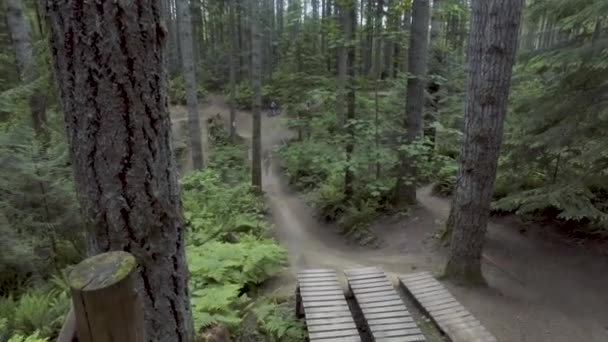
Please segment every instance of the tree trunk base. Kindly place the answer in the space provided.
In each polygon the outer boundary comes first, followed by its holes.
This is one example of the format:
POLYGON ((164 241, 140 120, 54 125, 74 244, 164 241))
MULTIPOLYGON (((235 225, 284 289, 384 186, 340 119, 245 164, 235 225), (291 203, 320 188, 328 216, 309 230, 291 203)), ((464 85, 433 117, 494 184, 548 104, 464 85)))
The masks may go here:
POLYGON ((450 260, 447 265, 444 274, 442 278, 449 280, 453 282, 458 285, 470 287, 487 287, 488 284, 481 271, 481 268, 473 265, 469 265, 465 263, 457 263, 450 260))

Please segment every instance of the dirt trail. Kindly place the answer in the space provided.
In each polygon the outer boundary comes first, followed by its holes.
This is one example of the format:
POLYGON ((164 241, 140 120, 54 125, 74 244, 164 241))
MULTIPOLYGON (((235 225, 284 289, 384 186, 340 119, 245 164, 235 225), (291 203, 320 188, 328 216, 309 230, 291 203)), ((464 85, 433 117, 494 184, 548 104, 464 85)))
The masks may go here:
MULTIPOLYGON (((579 247, 568 246, 558 241, 552 241, 532 232, 521 234, 515 222, 491 222, 485 255, 484 272, 490 284, 488 289, 467 289, 449 285, 454 294, 496 335, 499 341, 548 342, 608 341, 608 259, 586 251, 579 247)), ((292 271, 308 267, 330 267, 341 269, 358 266, 380 265, 391 274, 403 274, 418 268, 438 272, 445 261, 446 250, 437 246, 431 236, 439 223, 445 220, 449 211, 449 202, 445 199, 432 196, 429 188, 422 188, 418 194, 421 205, 407 219, 391 218, 383 220, 372 228, 386 243, 379 249, 372 249, 351 244, 334 232, 332 227, 318 222, 299 194, 292 192, 281 173, 278 163, 272 156, 273 149, 291 136, 280 117, 269 117, 263 113, 262 141, 264 161, 263 186, 269 200, 277 237, 288 249, 292 271)), ((208 103, 202 107, 203 117, 219 114, 227 121, 229 110, 221 96, 211 96, 208 103)), ((240 110, 237 114, 237 133, 249 139, 251 130, 251 115, 240 110)))

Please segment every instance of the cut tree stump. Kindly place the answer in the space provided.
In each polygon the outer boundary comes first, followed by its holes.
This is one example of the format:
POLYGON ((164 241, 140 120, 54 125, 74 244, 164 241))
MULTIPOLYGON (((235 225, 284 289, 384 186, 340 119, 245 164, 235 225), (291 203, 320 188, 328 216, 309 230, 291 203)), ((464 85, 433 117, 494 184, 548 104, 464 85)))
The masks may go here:
POLYGON ((76 323, 78 342, 144 342, 144 326, 143 307, 136 290, 137 263, 131 254, 120 251, 113 251, 88 258, 76 266, 70 274, 69 279, 76 323))

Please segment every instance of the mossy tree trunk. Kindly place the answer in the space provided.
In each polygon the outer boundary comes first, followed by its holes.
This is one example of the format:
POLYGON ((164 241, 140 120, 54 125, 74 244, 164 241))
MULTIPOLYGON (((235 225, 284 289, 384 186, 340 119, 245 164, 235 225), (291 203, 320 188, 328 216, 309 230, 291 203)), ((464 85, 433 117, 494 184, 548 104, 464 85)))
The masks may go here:
POLYGON ((50 30, 50 43, 56 78, 63 107, 77 193, 90 230, 88 234, 91 254, 112 250, 124 250, 134 255, 139 266, 136 280, 145 310, 146 341, 180 342, 191 341, 193 331, 188 291, 183 219, 176 165, 171 146, 171 127, 166 94, 165 43, 167 32, 160 19, 162 10, 160 0, 114 1, 94 2, 45 0, 50 30))

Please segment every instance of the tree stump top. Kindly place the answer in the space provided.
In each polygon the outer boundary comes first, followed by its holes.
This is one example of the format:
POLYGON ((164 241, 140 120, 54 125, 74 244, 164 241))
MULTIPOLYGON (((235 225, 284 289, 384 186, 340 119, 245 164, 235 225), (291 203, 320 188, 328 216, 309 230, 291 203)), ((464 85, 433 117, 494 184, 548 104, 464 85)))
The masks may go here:
POLYGON ((77 265, 69 275, 69 283, 72 288, 83 291, 93 291, 108 287, 118 283, 128 276, 136 266, 135 258, 131 254, 121 251, 113 251, 94 256, 83 261, 77 265))

